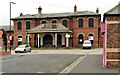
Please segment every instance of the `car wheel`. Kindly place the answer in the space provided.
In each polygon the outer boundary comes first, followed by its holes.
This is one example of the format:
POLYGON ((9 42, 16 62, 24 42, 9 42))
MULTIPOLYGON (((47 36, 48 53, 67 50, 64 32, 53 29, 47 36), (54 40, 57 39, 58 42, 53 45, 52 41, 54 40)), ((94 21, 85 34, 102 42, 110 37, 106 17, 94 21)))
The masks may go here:
POLYGON ((28 51, 31 52, 31 49, 28 51))
POLYGON ((18 53, 16 50, 15 53, 18 53))

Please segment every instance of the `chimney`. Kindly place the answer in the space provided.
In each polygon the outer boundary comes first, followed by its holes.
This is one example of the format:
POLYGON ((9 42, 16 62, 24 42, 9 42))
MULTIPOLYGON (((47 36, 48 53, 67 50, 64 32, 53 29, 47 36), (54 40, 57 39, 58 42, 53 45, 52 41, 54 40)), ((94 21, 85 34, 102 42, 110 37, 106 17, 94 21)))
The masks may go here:
POLYGON ((97 7, 96 12, 97 13, 99 13, 99 9, 97 7))
POLYGON ((23 16, 23 13, 20 13, 20 16, 23 16))
POLYGON ((77 6, 75 4, 74 8, 74 12, 78 11, 77 10, 77 6))
POLYGON ((42 15, 40 14, 42 14, 42 9, 40 5, 38 9, 38 14, 42 15))

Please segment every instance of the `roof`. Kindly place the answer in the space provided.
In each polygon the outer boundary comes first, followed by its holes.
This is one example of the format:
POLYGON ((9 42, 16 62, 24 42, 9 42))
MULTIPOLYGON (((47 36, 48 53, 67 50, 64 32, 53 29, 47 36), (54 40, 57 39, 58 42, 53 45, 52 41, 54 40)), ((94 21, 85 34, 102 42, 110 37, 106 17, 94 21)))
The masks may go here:
MULTIPOLYGON (((3 25, 5 26, 0 26, 0 28, 5 30, 6 31, 10 31, 10 26, 8 25, 3 25)), ((12 32, 14 29, 12 24, 11 27, 12 32)))
POLYGON ((37 33, 50 32, 73 32, 71 31, 66 27, 63 25, 59 23, 60 24, 53 24, 53 27, 52 24, 50 28, 50 25, 45 25, 43 24, 29 30, 27 30, 29 34, 30 33, 37 33))
POLYGON ((90 15, 100 15, 100 14, 90 11, 86 11, 88 10, 84 11, 81 11, 71 12, 57 13, 50 13, 40 14, 42 15, 38 14, 28 14, 21 16, 17 16, 19 17, 12 18, 12 20, 17 19, 23 19, 36 18, 46 18, 59 17, 64 17, 73 16, 77 16, 90 15))
POLYGON ((106 12, 105 14, 120 14, 120 3, 114 7, 106 12))

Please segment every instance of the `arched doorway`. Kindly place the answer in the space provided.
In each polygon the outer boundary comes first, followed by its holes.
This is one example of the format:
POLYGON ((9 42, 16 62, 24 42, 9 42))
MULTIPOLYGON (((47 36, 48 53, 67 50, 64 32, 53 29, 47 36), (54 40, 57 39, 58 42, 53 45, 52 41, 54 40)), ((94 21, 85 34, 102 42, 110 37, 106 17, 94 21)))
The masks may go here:
POLYGON ((18 36, 18 45, 22 45, 22 36, 18 36))
POLYGON ((43 46, 52 46, 53 44, 53 39, 51 35, 50 34, 46 34, 43 38, 43 46))
POLYGON ((58 47, 62 46, 62 38, 61 34, 58 34, 57 37, 57 45, 58 47))
POLYGON ((79 34, 78 39, 78 44, 83 44, 83 34, 79 34))
POLYGON ((94 35, 92 34, 90 34, 89 33, 88 38, 91 42, 91 44, 94 44, 94 35))

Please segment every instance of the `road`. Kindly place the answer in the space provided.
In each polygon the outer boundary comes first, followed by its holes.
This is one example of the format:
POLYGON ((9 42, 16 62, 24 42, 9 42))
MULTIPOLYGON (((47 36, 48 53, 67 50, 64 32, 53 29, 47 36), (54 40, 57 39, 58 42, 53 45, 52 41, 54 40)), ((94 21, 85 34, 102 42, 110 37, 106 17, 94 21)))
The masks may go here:
POLYGON ((13 53, 13 54, 9 56, 5 56, 0 59, 1 61, 2 59, 2 72, 5 73, 109 73, 113 75, 112 73, 118 73, 118 69, 107 69, 103 67, 102 66, 102 49, 96 49, 92 50, 50 50, 32 51, 32 53, 21 53, 17 54, 13 53))

